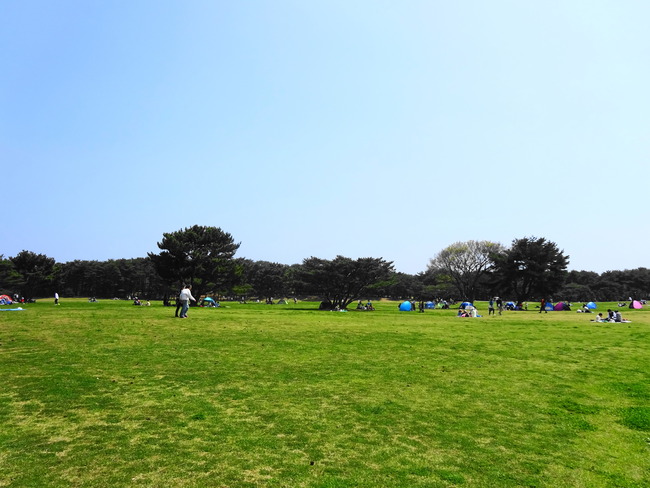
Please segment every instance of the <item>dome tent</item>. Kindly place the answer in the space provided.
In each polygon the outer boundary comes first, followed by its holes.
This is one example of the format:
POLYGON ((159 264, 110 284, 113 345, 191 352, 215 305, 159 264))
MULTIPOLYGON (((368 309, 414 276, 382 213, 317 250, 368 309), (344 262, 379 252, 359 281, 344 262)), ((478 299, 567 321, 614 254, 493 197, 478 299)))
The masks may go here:
POLYGON ((399 310, 402 311, 410 311, 412 310, 412 306, 410 301, 405 301, 399 305, 399 310))
POLYGON ((596 303, 592 301, 586 304, 586 307, 589 309, 596 309, 597 307, 596 303))

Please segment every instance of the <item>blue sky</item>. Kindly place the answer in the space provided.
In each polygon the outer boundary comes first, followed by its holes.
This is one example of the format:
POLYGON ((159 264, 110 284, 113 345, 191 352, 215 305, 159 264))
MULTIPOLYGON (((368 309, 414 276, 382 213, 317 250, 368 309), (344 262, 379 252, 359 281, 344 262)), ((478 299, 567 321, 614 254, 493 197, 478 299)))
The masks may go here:
POLYGON ((487 1, 265 1, 24 0, 1 3, 0 150, 4 178, 2 191, 6 220, 0 239, 0 253, 10 257, 25 249, 53 257, 58 261, 141 257, 156 249, 163 234, 196 224, 221 227, 242 244, 236 256, 292 264, 311 256, 384 257, 405 273, 419 273, 442 248, 460 240, 490 240, 506 245, 523 236, 546 237, 570 255, 570 269, 601 271, 648 266, 647 163, 650 152, 650 3, 641 0, 487 1))

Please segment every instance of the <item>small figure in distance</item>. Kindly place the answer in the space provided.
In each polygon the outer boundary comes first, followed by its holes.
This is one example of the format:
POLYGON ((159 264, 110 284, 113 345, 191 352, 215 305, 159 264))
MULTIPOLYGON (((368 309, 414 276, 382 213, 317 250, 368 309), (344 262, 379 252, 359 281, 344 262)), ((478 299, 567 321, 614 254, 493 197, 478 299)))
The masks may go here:
POLYGON ((495 315, 494 300, 494 298, 490 298, 488 305, 488 315, 495 315))

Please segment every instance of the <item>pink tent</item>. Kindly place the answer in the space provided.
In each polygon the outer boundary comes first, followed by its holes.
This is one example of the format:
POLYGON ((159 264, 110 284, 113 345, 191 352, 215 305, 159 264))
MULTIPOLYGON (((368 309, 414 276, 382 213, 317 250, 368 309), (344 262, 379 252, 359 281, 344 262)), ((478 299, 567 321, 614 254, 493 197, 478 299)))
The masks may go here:
POLYGON ((563 311, 564 309, 564 304, 563 302, 559 302, 554 306, 554 310, 557 311, 563 311))
POLYGON ((641 309, 642 308, 642 304, 639 301, 635 300, 630 304, 629 308, 637 309, 641 309))

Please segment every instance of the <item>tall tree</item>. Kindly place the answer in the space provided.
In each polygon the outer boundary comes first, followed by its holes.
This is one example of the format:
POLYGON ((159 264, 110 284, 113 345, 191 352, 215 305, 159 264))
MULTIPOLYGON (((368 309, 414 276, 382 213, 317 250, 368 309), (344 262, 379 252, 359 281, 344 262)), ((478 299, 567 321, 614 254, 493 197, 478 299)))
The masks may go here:
POLYGON ((244 282, 251 286, 251 293, 259 297, 268 298, 285 296, 288 292, 287 281, 287 273, 290 266, 283 264, 264 261, 244 261, 244 282))
POLYGON ((334 260, 327 260, 313 257, 305 259, 295 274, 296 282, 302 292, 319 296, 324 300, 328 307, 344 309, 354 300, 365 298, 364 294, 372 292, 374 288, 386 285, 393 271, 393 264, 380 258, 360 258, 355 260, 338 255, 334 260))
POLYGON ((562 300, 587 302, 600 300, 599 296, 595 291, 595 286, 597 286, 599 279, 599 275, 594 272, 573 270, 568 272, 563 288, 559 292, 559 296, 562 300))
POLYGON ((5 259, 3 255, 0 255, 0 294, 7 294, 11 295, 17 291, 22 281, 21 275, 17 272, 13 263, 10 259, 5 259))
POLYGON ((454 298, 457 291, 452 279, 449 275, 442 270, 429 268, 420 275, 428 297, 432 299, 450 299, 454 298))
POLYGON ((409 299, 414 298, 419 299, 424 298, 425 292, 425 287, 421 276, 408 274, 399 272, 395 272, 391 274, 390 283, 386 286, 379 290, 383 296, 391 297, 393 299, 409 299))
POLYGON ((203 292, 220 289, 230 286, 235 277, 237 267, 232 259, 241 243, 235 243, 233 237, 219 228, 195 225, 172 233, 164 233, 162 241, 156 244, 161 251, 159 254, 147 253, 158 274, 171 285, 183 283, 190 284, 194 287, 193 293, 198 298, 203 292))
POLYGON ((494 256, 495 262, 495 275, 503 290, 513 292, 517 300, 525 301, 533 297, 544 298, 549 298, 562 288, 567 274, 566 270, 569 262, 569 256, 565 255, 554 243, 543 238, 529 237, 515 239, 509 249, 494 256))
POLYGON ((490 269, 493 265, 493 256, 501 252, 504 248, 501 244, 488 241, 477 241, 472 240, 464 242, 457 242, 440 251, 435 258, 431 259, 428 267, 428 271, 439 271, 451 277, 462 299, 473 302, 476 297, 477 288, 481 279, 490 269))
POLYGON ((56 264, 55 259, 42 254, 37 254, 30 251, 23 250, 14 257, 10 258, 14 266, 15 271, 20 275, 20 279, 17 284, 21 294, 27 298, 41 297, 53 294, 55 290, 51 289, 55 276, 56 264))
POLYGON ((131 258, 103 261, 83 261, 77 260, 61 264, 58 276, 58 290, 67 296, 93 296, 101 298, 124 297, 135 294, 145 298, 157 298, 162 297, 169 292, 168 285, 163 282, 156 272, 150 258, 131 258))

